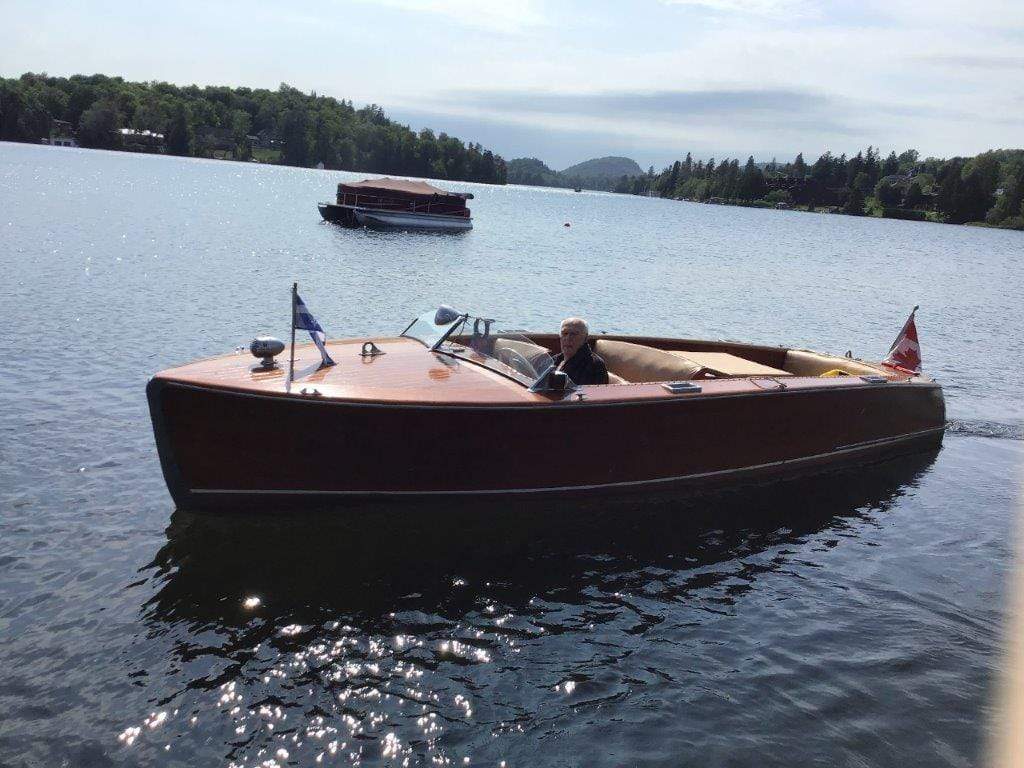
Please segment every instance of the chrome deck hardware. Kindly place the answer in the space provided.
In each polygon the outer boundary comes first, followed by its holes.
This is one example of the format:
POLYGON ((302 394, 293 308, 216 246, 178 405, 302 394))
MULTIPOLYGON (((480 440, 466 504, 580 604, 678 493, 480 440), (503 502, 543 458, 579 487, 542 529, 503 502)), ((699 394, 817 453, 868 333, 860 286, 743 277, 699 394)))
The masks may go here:
POLYGON ((666 382, 661 385, 672 394, 696 393, 700 393, 703 388, 699 385, 689 381, 682 381, 680 382, 666 382))
POLYGON ((273 357, 282 353, 285 348, 283 342, 271 336, 261 335, 253 339, 249 347, 251 354, 263 361, 255 370, 272 370, 278 366, 273 357))

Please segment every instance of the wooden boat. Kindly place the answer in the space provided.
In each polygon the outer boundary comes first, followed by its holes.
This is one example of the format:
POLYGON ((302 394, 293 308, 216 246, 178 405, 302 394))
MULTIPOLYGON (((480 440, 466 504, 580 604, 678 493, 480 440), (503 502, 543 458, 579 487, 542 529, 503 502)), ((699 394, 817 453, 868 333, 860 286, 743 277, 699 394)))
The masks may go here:
POLYGON ((474 196, 468 193, 452 193, 433 186, 425 182, 382 178, 338 185, 336 203, 320 202, 317 206, 323 218, 327 221, 353 227, 363 226, 385 228, 419 229, 439 231, 464 231, 472 228, 471 212, 465 203, 474 196))
POLYGON ((442 309, 417 318, 397 337, 328 341, 327 349, 337 365, 321 368, 321 353, 311 344, 295 346, 295 380, 262 349, 263 364, 236 352, 159 372, 148 384, 147 393, 162 470, 178 508, 279 507, 288 502, 331 504, 354 498, 606 494, 744 481, 804 473, 827 465, 868 461, 940 445, 946 423, 942 387, 928 377, 875 363, 792 348, 670 338, 598 335, 588 341, 609 367, 610 384, 577 386, 550 364, 558 336, 500 331, 494 321, 442 309))

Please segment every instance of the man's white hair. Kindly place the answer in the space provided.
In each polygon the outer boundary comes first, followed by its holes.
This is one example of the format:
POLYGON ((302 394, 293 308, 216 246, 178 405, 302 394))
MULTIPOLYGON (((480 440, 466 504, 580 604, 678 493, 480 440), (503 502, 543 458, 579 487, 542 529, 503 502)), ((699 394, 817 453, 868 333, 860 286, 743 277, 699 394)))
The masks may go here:
POLYGON ((569 317, 562 321, 560 328, 564 328, 567 326, 575 326, 581 329, 584 335, 589 335, 589 328, 587 323, 584 319, 577 317, 569 317))

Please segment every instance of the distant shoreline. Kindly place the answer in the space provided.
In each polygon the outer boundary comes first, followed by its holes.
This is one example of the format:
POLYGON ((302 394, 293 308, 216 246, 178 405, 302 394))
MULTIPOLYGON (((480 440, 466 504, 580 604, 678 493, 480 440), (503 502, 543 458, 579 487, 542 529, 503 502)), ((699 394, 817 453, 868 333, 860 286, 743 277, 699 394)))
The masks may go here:
POLYGON ((132 82, 100 74, 54 77, 28 72, 17 78, 0 78, 0 141, 132 151, 144 153, 250 161, 298 167, 434 178, 442 180, 502 184, 507 180, 505 159, 478 144, 426 128, 417 132, 388 118, 381 107, 373 103, 357 109, 351 101, 302 92, 284 83, 276 90, 220 86, 179 86, 164 82, 132 82))
POLYGON ((967 224, 1024 231, 1024 149, 987 151, 971 158, 921 158, 915 149, 883 157, 876 148, 870 147, 850 158, 826 152, 809 166, 800 154, 790 163, 756 163, 751 155, 742 167, 737 159, 694 163, 691 154, 654 175, 652 168, 644 177, 620 179, 613 191, 714 204, 823 212, 934 223, 967 224))
POLYGON ((970 224, 1007 229, 1024 229, 1024 149, 989 150, 974 157, 922 158, 915 149, 883 157, 877 148, 871 146, 852 157, 825 152, 810 166, 799 153, 792 162, 757 163, 751 155, 743 166, 738 159, 694 160, 691 154, 656 173, 652 167, 645 173, 630 158, 608 157, 587 161, 558 173, 536 158, 513 159, 508 162, 508 181, 519 184, 578 188, 712 204, 813 211, 937 223, 970 224), (578 174, 581 168, 591 173, 583 178, 578 174))

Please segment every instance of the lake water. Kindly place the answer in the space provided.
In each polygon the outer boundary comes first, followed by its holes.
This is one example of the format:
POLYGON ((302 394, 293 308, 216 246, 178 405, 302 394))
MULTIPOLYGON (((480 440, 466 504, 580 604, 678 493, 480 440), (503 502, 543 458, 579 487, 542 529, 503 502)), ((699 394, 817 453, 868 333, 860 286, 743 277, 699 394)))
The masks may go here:
POLYGON ((970 766, 981 758, 990 730, 1024 445, 1021 357, 1024 236, 1017 232, 713 206, 569 191, 447 183, 474 193, 475 230, 456 236, 352 231, 321 223, 314 204, 352 174, 0 143, 0 766, 441 765, 970 766), (200 517, 174 510, 159 469, 143 390, 150 374, 173 364, 234 349, 260 331, 286 337, 292 280, 330 335, 394 334, 413 316, 443 301, 536 330, 554 330, 565 314, 584 315, 595 330, 791 344, 879 359, 915 303, 926 370, 944 383, 951 424, 942 451, 868 468, 759 488, 644 503, 366 507, 346 516, 200 517))

